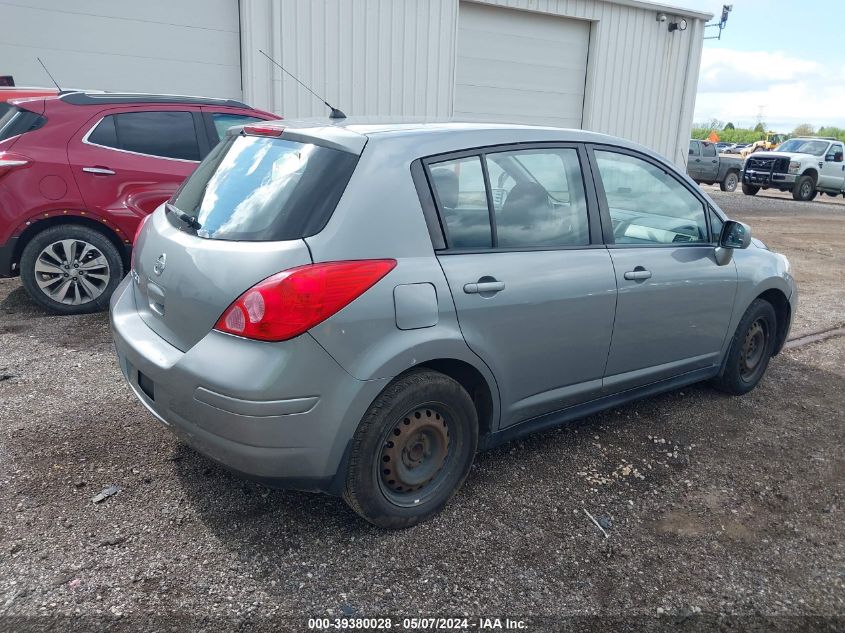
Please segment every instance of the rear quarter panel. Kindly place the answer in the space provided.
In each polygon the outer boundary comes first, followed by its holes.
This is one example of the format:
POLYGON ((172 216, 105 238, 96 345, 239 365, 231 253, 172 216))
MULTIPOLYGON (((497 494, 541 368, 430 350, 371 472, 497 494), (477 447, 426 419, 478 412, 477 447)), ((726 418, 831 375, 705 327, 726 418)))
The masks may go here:
POLYGON ((312 329, 311 334, 350 374, 361 380, 391 378, 414 366, 436 359, 456 359, 469 363, 485 377, 493 395, 494 420, 498 420, 499 399, 495 379, 487 366, 468 348, 460 330, 451 293, 444 274, 435 256, 417 193, 412 180, 409 157, 375 151, 370 140, 342 198, 330 221, 321 233, 306 239, 315 262, 353 259, 388 258, 397 259, 397 267, 366 293, 334 316, 312 329), (438 317, 434 326, 405 330, 397 328, 394 295, 395 286, 428 282, 435 287, 438 317))

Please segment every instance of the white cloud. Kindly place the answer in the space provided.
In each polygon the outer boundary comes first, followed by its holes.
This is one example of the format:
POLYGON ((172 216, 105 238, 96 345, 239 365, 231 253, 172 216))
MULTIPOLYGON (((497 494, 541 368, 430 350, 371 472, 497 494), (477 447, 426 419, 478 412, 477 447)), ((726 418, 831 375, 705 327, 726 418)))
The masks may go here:
POLYGON ((703 53, 696 106, 696 122, 713 118, 745 125, 755 123, 756 117, 762 106, 764 120, 770 127, 782 131, 789 131, 799 124, 806 122, 816 126, 827 125, 845 126, 845 67, 830 67, 815 61, 792 56, 776 51, 743 51, 727 49, 705 49, 703 53))

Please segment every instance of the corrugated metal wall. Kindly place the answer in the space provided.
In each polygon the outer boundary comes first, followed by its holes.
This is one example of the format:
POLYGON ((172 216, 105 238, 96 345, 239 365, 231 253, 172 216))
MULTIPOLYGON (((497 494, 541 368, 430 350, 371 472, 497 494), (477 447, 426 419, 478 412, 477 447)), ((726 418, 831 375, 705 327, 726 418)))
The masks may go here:
MULTIPOLYGON (((456 40, 459 11, 459 0, 241 0, 244 94, 246 101, 290 117, 323 116, 327 110, 257 52, 261 47, 333 104, 351 115, 428 116, 451 117, 453 107, 456 40)), ((688 30, 670 33, 666 24, 655 20, 660 9, 635 0, 482 0, 486 4, 590 20, 591 34, 584 105, 583 128, 629 138, 664 154, 678 164, 685 164, 702 46, 703 20, 687 16, 688 30)))
POLYGON ((245 98, 258 107, 265 107, 289 117, 323 116, 327 109, 257 52, 264 50, 329 102, 349 115, 435 116, 448 117, 452 113, 455 34, 458 6, 456 0, 242 0, 242 18, 245 82, 245 98))

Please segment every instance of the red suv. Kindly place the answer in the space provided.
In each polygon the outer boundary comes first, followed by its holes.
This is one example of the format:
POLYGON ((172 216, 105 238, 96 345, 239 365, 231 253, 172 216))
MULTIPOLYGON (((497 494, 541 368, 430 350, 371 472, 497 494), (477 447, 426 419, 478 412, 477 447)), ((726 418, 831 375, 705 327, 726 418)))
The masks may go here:
POLYGON ((66 314, 89 312, 106 308, 112 292, 128 268, 132 241, 140 221, 168 198, 231 126, 261 120, 279 119, 277 115, 257 110, 237 101, 179 96, 73 92, 55 97, 18 100, 0 118, 0 277, 20 275, 25 289, 36 302, 53 311, 66 314))

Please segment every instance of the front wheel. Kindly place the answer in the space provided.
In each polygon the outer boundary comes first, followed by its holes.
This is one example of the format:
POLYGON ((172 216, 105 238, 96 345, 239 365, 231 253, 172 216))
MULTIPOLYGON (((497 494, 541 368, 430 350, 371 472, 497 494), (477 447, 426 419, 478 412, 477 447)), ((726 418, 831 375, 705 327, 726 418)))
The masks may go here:
POLYGON ((122 279, 124 272, 122 260, 116 246, 102 233, 82 225, 66 224, 51 227, 36 235, 24 248, 20 262, 20 276, 25 289, 34 301, 51 311, 66 315, 96 312, 107 308, 111 294, 122 279))
POLYGON ((443 374, 429 370, 415 370, 398 378, 381 393, 364 416, 353 438, 344 496, 345 500, 356 513, 377 526, 393 529, 410 527, 439 513, 465 480, 474 458, 478 440, 478 422, 475 408, 470 397, 460 384, 443 374))
POLYGON ((743 194, 753 196, 757 194, 760 188, 759 186, 749 185, 742 183, 742 190, 743 194))
POLYGON ((732 192, 736 190, 738 183, 738 174, 732 171, 727 174, 720 184, 721 191, 732 192))
POLYGON ((776 314, 771 304, 763 299, 756 299, 749 307, 740 321, 729 348, 722 375, 713 381, 715 387, 725 392, 735 395, 742 395, 754 389, 764 374, 772 354, 774 346, 776 329, 776 314))
POLYGON ((794 199, 798 201, 812 201, 816 196, 816 192, 814 180, 809 176, 801 176, 796 182, 793 188, 792 194, 794 199))

